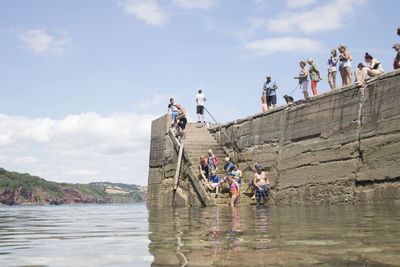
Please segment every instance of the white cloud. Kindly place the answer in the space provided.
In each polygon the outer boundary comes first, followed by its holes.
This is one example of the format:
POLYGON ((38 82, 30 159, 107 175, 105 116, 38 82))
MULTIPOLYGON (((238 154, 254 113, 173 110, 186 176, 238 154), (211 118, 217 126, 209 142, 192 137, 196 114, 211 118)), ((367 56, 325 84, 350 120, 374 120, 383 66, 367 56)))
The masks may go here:
POLYGON ((12 171, 28 172, 32 174, 41 176, 46 179, 71 182, 86 182, 104 180, 129 183, 146 184, 147 178, 151 122, 155 117, 151 115, 140 115, 133 113, 116 113, 106 117, 95 113, 72 114, 61 120, 56 120, 48 118, 30 118, 0 114, 0 149, 3 155, 1 159, 2 167, 12 171), (31 166, 23 166, 31 163, 36 163, 31 166))
POLYGON ((122 6, 127 13, 135 16, 139 19, 145 22, 150 25, 157 26, 163 25, 167 22, 168 18, 167 14, 160 8, 156 0, 128 0, 119 3, 119 6, 122 6))
POLYGON ((48 52, 52 52, 58 54, 63 54, 67 45, 70 43, 70 39, 64 36, 64 37, 57 39, 49 34, 47 33, 45 29, 32 29, 26 31, 19 35, 19 39, 23 42, 24 46, 36 54, 43 54, 48 52))
POLYGON ((217 1, 215 0, 173 0, 173 3, 178 6, 182 8, 191 9, 208 9, 216 4, 217 1))
POLYGON ((141 109, 146 109, 158 106, 160 104, 169 100, 170 96, 171 95, 165 94, 156 94, 144 102, 139 103, 138 106, 141 109))
POLYGON ((14 163, 19 164, 29 164, 36 163, 38 161, 35 157, 29 156, 22 156, 24 157, 19 157, 14 160, 14 163))
POLYGON ((270 31, 279 32, 291 32, 299 29, 308 34, 321 31, 325 31, 338 29, 344 27, 349 18, 353 17, 356 10, 365 3, 368 1, 366 0, 333 0, 324 5, 316 7, 308 11, 302 12, 286 12, 282 13, 275 18, 268 20, 267 27, 270 31))
POLYGON ((307 6, 311 4, 313 4, 318 1, 316 0, 287 0, 287 7, 290 8, 294 8, 307 6))
POLYGON ((259 55, 267 55, 272 54, 277 52, 298 51, 308 51, 313 52, 322 50, 322 45, 317 41, 306 38, 288 37, 282 38, 275 38, 259 40, 248 43, 245 46, 246 49, 256 52, 259 55))
POLYGON ((267 19, 263 18, 259 18, 251 17, 248 19, 248 21, 250 24, 250 28, 253 29, 257 29, 261 27, 265 27, 267 24, 267 19))

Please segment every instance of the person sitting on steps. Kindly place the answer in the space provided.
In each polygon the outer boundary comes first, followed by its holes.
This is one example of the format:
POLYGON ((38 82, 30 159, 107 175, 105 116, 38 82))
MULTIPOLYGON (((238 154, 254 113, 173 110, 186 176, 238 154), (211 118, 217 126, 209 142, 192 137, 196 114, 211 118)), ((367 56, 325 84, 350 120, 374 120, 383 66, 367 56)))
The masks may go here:
POLYGON ((232 172, 232 174, 237 182, 238 182, 239 186, 241 186, 242 171, 239 168, 238 164, 234 164, 234 168, 232 172))
POLYGON ((198 167, 200 174, 203 179, 203 182, 207 182, 210 173, 209 166, 207 163, 207 161, 203 155, 201 155, 198 167))
MULTIPOLYGON (((252 179, 248 182, 248 186, 244 193, 247 194, 250 188, 252 196, 251 199, 255 199, 256 197, 255 192, 256 188, 254 184, 254 180, 252 179)), ((260 165, 256 162, 255 161, 254 168, 256 170, 257 170, 257 166, 260 165)), ((257 172, 255 171, 253 175, 257 172)))
POLYGON ((220 184, 221 180, 220 181, 220 176, 217 175, 215 170, 213 170, 212 172, 211 170, 211 175, 210 175, 207 183, 205 183, 205 186, 211 191, 216 190, 216 193, 215 198, 218 198, 218 196, 220 188, 220 184))
POLYGON ((225 174, 226 174, 222 180, 222 184, 223 183, 230 177, 228 176, 232 176, 232 172, 234 168, 234 164, 231 162, 229 157, 226 157, 225 160, 225 164, 223 168, 224 168, 225 174))

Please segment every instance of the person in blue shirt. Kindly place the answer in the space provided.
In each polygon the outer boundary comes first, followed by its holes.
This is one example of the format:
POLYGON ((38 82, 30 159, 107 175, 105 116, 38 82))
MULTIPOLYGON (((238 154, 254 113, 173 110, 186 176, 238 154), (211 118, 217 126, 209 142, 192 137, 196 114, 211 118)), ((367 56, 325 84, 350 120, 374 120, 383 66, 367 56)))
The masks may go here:
POLYGON ((273 105, 273 108, 276 108, 277 99, 276 96, 276 91, 278 88, 278 87, 276 82, 271 80, 271 76, 269 75, 266 76, 267 81, 264 84, 263 89, 265 93, 266 91, 267 109, 268 110, 270 110, 271 104, 273 105))
POLYGON ((210 191, 216 190, 216 193, 215 198, 218 198, 218 196, 220 185, 221 179, 220 181, 220 176, 217 175, 215 170, 213 170, 212 172, 211 170, 211 175, 209 176, 209 180, 206 186, 210 191))
POLYGON ((170 109, 172 114, 173 124, 170 126, 172 127, 176 127, 178 114, 178 110, 176 106, 176 104, 174 100, 174 98, 170 98, 170 102, 168 106, 168 109, 167 114, 169 114, 170 109))
POLYGON ((225 159, 225 163, 223 167, 226 175, 224 177, 222 180, 222 184, 223 183, 230 177, 228 176, 232 176, 232 172, 234 169, 234 164, 231 162, 229 157, 226 157, 225 159))

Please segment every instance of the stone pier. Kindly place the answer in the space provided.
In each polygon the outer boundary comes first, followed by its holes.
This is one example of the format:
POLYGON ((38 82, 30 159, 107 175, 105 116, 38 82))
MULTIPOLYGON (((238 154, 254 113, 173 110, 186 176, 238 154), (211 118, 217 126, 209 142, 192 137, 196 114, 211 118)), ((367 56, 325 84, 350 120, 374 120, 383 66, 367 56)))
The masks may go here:
MULTIPOLYGON (((267 171, 271 182, 271 203, 280 204, 381 202, 400 202, 400 69, 369 80, 365 86, 353 85, 336 89, 313 97, 308 101, 299 101, 292 105, 286 105, 270 111, 257 114, 222 125, 222 128, 240 151, 233 152, 231 144, 218 127, 209 130, 225 151, 231 151, 231 155, 240 165, 244 172, 244 182, 251 180, 253 171, 250 167, 256 162, 262 164, 267 171)), ((163 181, 174 168, 176 153, 164 135, 169 123, 165 116, 154 121, 152 127, 148 197, 148 204, 164 205, 160 203, 163 181)))

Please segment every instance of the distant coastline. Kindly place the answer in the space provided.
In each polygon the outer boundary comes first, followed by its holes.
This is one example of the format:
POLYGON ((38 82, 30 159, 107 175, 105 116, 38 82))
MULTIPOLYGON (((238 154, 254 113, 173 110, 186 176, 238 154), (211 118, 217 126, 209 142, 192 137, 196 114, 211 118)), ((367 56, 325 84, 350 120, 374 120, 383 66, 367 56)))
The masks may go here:
POLYGON ((50 205, 73 204, 100 204, 123 203, 129 203, 146 202, 147 187, 119 183, 101 182, 97 182, 86 184, 79 184, 59 183, 48 181, 39 177, 21 173, 8 171, 0 167, 0 206, 25 205, 50 205))

